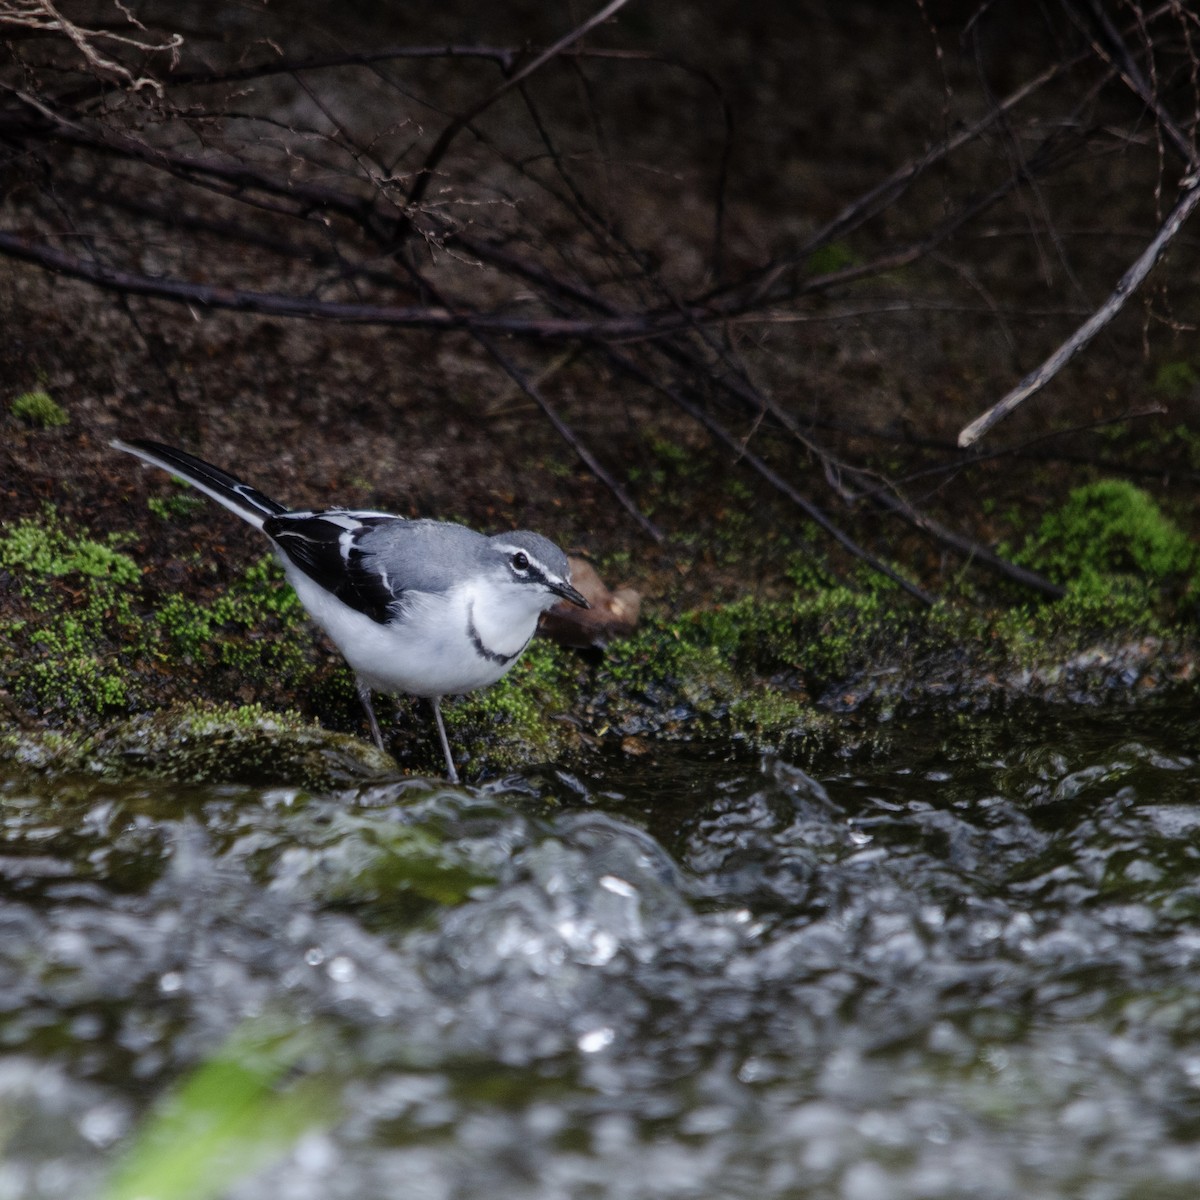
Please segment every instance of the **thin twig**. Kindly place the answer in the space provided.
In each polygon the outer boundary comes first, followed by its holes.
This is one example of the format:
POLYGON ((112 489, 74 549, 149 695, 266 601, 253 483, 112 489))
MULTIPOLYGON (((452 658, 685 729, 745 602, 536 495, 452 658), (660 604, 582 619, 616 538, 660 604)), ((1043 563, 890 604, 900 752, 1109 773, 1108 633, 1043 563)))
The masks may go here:
POLYGON ((958 436, 958 445, 963 448, 970 446, 1030 397, 1043 388, 1071 359, 1088 345, 1098 333, 1114 319, 1154 267, 1177 233, 1200 203, 1200 177, 1194 175, 1184 179, 1182 195, 1153 240, 1121 278, 1106 302, 1047 359, 998 402, 964 428, 958 436))
POLYGON ((766 298, 783 274, 808 262, 815 250, 847 235, 895 202, 904 192, 933 167, 976 139, 1029 96, 1075 64, 1074 60, 1054 64, 1007 96, 978 120, 932 147, 922 155, 904 164, 879 183, 847 205, 831 220, 811 235, 797 253, 775 260, 722 287, 716 289, 700 299, 710 302, 720 299, 727 310, 756 303, 766 298))
MULTIPOLYGON (((994 105, 983 116, 929 148, 925 153, 900 166, 882 181, 848 204, 831 220, 811 235, 795 253, 765 264, 698 299, 697 304, 720 300, 726 308, 748 307, 767 297, 781 277, 789 271, 803 266, 817 249, 845 237, 891 205, 932 168, 963 147, 974 142, 1035 92, 1086 61, 1093 53, 1089 49, 1055 62, 994 105)), ((1144 16, 1150 22, 1171 11, 1177 0, 1167 0, 1144 16)))
MULTIPOLYGON (((864 492, 862 496, 887 509, 911 526, 932 539, 952 549, 972 562, 976 562, 1017 583, 1052 599, 1062 598, 1066 593, 1064 589, 1041 574, 997 555, 983 544, 956 532, 917 509, 892 487, 883 488, 875 487, 865 473, 852 469, 844 473, 858 487, 870 487, 870 493, 864 492)), ((857 498, 847 493, 847 499, 857 498)))
MULTIPOLYGON (((717 381, 720 386, 740 399, 757 415, 769 415, 821 462, 831 485, 849 501, 864 498, 888 510, 914 528, 936 541, 1021 585, 1053 598, 1061 598, 1064 590, 1042 575, 1003 558, 981 544, 948 528, 922 512, 899 494, 894 485, 878 486, 867 473, 839 461, 809 435, 803 432, 793 417, 753 385, 745 374, 723 374, 717 381), (861 495, 853 495, 839 484, 841 478, 850 479, 861 495)), ((760 463, 748 450, 743 440, 737 443, 739 456, 760 463)), ((878 560, 868 558, 869 564, 895 578, 878 560)), ((764 469, 756 465, 756 469, 773 483, 764 469)), ((705 417, 699 417, 708 428, 714 428, 705 417)))
MULTIPOLYGON (((1114 66, 1123 80, 1154 115, 1157 125, 1189 171, 1197 165, 1193 146, 1166 109, 1153 88, 1136 64, 1119 30, 1097 0, 1085 0, 1089 12, 1101 31, 1103 43, 1093 40, 1093 48, 1098 57, 1114 66)), ((1068 12, 1073 14, 1074 8, 1068 3, 1068 12)))
POLYGON ((432 147, 417 175, 404 206, 405 211, 397 231, 397 241, 403 241, 411 227, 413 215, 419 207, 437 168, 452 143, 463 130, 502 97, 597 26, 607 20, 626 4, 629 0, 612 0, 603 8, 535 57, 521 69, 508 76, 501 85, 447 125, 432 147))
POLYGON ((606 346, 604 350, 608 358, 617 368, 665 396, 735 454, 736 459, 746 464, 774 488, 783 494, 821 528, 854 556, 893 581, 910 595, 927 605, 935 604, 935 598, 877 558, 847 535, 816 505, 802 494, 761 459, 746 448, 741 440, 703 409, 684 396, 681 391, 656 378, 614 347, 606 346))
MULTIPOLYGON (((665 541, 663 533, 638 507, 626 490, 595 456, 590 449, 549 403, 539 388, 496 344, 493 339, 480 329, 470 327, 469 331, 477 342, 523 392, 536 403, 558 434, 572 449, 588 469, 613 495, 646 534, 659 545, 665 541)), ((444 305, 445 301, 426 280, 425 285, 435 300, 444 305)), ((416 274, 415 269, 409 267, 410 273, 416 274)))
POLYGON ((540 390, 496 345, 493 339, 476 329, 471 329, 472 336, 496 362, 522 391, 536 403, 561 438, 566 442, 594 476, 604 484, 644 532, 659 545, 666 540, 661 530, 641 511, 625 489, 599 461, 588 447, 559 415, 540 390))

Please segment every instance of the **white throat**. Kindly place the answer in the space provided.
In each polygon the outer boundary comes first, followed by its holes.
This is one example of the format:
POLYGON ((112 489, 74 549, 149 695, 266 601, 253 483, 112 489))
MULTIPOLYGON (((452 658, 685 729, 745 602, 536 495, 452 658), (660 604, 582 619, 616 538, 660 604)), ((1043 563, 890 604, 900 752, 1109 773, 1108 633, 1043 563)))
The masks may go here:
POLYGON ((523 650, 535 631, 540 613, 553 604, 553 597, 539 589, 506 583, 498 585, 489 581, 464 585, 452 606, 462 612, 476 650, 487 656, 495 656, 511 660, 523 650))

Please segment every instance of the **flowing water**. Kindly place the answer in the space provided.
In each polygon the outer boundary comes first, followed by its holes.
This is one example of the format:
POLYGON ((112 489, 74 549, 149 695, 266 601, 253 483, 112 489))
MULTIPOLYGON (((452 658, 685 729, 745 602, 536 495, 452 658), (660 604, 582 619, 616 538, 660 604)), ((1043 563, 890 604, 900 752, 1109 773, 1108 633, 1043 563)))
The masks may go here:
POLYGON ((186 1181, 212 1172, 210 1192, 246 1200, 433 1200, 675 1197, 888 1199, 1193 1197, 1200 1193, 1200 761, 1194 705, 1119 712, 1035 710, 985 721, 894 724, 871 753, 807 763, 715 759, 692 746, 571 776, 546 769, 477 788, 451 789, 411 780, 322 795, 275 789, 10 779, 0 791, 0 1200, 104 1196, 154 1124, 186 1181), (230 1103, 229 1125, 246 1140, 275 1138, 279 1151, 216 1170, 222 1154, 180 1116, 172 1149, 161 1097, 201 1093, 213 1063, 247 1063, 269 1059, 263 1103, 230 1103))

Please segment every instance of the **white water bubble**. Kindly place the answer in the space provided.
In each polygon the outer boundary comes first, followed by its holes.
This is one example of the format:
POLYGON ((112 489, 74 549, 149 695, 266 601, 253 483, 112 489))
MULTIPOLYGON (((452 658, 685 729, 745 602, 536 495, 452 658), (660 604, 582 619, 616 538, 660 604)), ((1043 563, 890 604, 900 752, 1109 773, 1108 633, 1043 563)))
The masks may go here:
POLYGON ((605 1026, 583 1033, 577 1040, 577 1045, 580 1051, 586 1054, 596 1053, 611 1045, 615 1038, 615 1031, 610 1027, 605 1026))

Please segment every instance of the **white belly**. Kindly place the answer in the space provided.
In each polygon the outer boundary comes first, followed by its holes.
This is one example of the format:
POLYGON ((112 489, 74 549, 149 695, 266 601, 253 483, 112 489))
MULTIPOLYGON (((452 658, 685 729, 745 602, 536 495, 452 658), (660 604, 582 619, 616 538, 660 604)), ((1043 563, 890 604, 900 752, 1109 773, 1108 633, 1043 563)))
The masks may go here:
POLYGON ((403 627, 399 629, 381 624, 346 605, 285 560, 285 572, 305 608, 338 648, 357 675, 374 690, 426 697, 459 694, 493 684, 509 670, 535 631, 538 613, 521 614, 500 633, 489 630, 488 644, 508 660, 502 661, 480 654, 468 634, 472 598, 464 589, 445 597, 409 594, 403 627))

